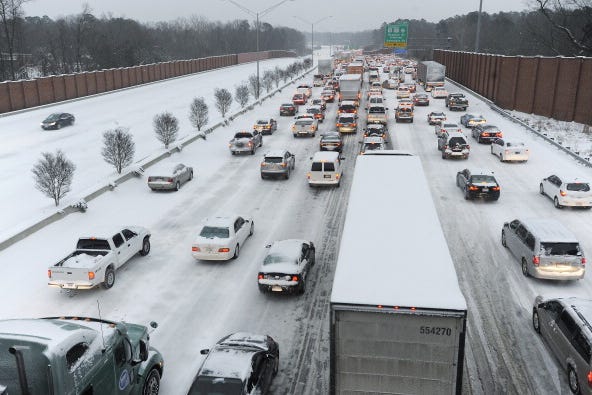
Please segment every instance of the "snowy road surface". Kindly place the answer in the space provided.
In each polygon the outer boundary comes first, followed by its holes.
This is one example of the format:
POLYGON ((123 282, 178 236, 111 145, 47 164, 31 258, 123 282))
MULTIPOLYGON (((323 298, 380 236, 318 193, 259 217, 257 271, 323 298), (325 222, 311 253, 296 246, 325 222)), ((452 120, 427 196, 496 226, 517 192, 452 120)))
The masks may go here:
MULTIPOLYGON (((151 335, 151 343, 165 355, 162 394, 184 394, 203 357, 198 352, 232 331, 244 330, 269 334, 280 343, 280 371, 273 384, 273 394, 328 394, 328 300, 360 134, 346 137, 344 181, 339 189, 309 189, 305 176, 310 157, 317 150, 319 137, 294 139, 288 129, 292 118, 277 116, 279 105, 290 100, 292 88, 287 89, 208 137, 171 156, 170 161, 193 166, 196 177, 178 192, 150 192, 144 178, 132 180, 90 202, 87 213, 73 214, 0 252, 0 271, 5 296, 0 318, 70 315, 98 316, 97 301, 104 318, 145 324, 155 319, 160 327, 151 335), (107 224, 139 224, 152 230, 152 252, 146 257, 135 257, 118 273, 113 289, 70 292, 49 288, 46 284, 46 268, 72 250, 79 234, 107 224), (311 239, 317 247, 317 260, 303 296, 259 294, 256 283, 257 269, 269 242, 286 238, 311 239), (227 262, 198 262, 191 257, 190 247, 198 224, 203 217, 231 212, 248 213, 254 216, 255 234, 242 246, 240 258, 227 262), (264 138, 263 147, 253 156, 231 156, 226 143, 236 130, 249 129, 258 117, 278 118, 278 132, 264 138), (261 180, 258 166, 265 150, 286 148, 296 154, 296 169, 289 180, 261 180)), ((592 254, 592 211, 555 209, 551 201, 537 192, 540 179, 556 171, 592 179, 590 170, 576 163, 573 159, 497 114, 470 95, 470 112, 480 113, 503 130, 505 136, 521 139, 531 147, 531 159, 525 164, 502 163, 489 153, 489 146, 477 144, 470 136, 471 154, 467 161, 441 160, 433 129, 426 121, 427 112, 445 108, 443 100, 432 100, 429 107, 416 107, 414 124, 395 124, 392 111, 396 102, 393 91, 385 91, 389 110, 389 126, 395 148, 406 149, 420 156, 469 308, 465 377, 468 392, 476 394, 553 394, 569 392, 564 371, 531 327, 532 303, 536 295, 592 297, 592 274, 577 282, 552 282, 523 277, 516 259, 499 243, 502 222, 519 217, 549 217, 558 219, 578 236, 588 254, 592 254), (491 169, 503 188, 499 202, 465 201, 455 182, 456 172, 466 167, 491 169)), ((88 123, 134 125, 142 115, 147 129, 153 112, 177 107, 182 115, 193 95, 178 100, 170 94, 167 83, 149 87, 155 107, 143 112, 137 102, 146 100, 144 88, 111 95, 75 103, 77 113, 112 114, 88 123), (136 108, 130 115, 120 108, 136 108)), ((52 148, 68 143, 69 151, 84 156, 85 149, 96 148, 96 141, 72 140, 87 129, 67 129, 43 136, 52 148)), ((26 113, 1 119, 27 132, 25 136, 43 132, 29 125, 32 117, 26 113)), ((17 151, 2 150, 2 161, 28 174, 30 166, 17 151)), ((337 104, 330 104, 321 131, 330 130, 337 104)), ((388 197, 378 197, 368 209, 389 209, 388 197)), ((239 82, 248 75, 225 70, 224 79, 239 82)), ((14 136, 11 142, 27 148, 32 142, 14 136)), ((101 157, 93 154, 96 166, 104 167, 101 157)), ((458 120, 460 113, 446 111, 450 119, 458 120)), ((16 194, 10 208, 20 209, 16 194)), ((183 86, 183 78, 168 83, 183 86)), ((200 95, 201 87, 195 84, 193 93, 200 95)), ((32 151, 42 150, 36 139, 32 151)), ((32 187, 19 193, 34 194, 32 187)), ((1 185, 12 181, 5 177, 1 185)))

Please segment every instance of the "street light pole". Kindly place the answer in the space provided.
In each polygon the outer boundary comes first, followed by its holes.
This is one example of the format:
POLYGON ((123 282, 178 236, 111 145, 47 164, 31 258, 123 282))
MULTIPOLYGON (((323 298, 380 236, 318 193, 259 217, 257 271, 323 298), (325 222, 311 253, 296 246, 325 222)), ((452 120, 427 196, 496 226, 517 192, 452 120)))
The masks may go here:
POLYGON ((479 11, 478 15, 477 24, 475 46, 475 53, 478 53, 479 51, 481 23, 482 5, 483 0, 480 0, 479 11))
POLYGON ((322 18, 314 22, 307 21, 307 20, 299 16, 294 16, 294 18, 296 18, 306 23, 312 24, 311 25, 311 65, 314 66, 314 25, 332 17, 332 15, 330 15, 322 18))
POLYGON ((256 67, 257 71, 256 98, 257 99, 259 98, 260 90, 260 79, 259 40, 259 35, 260 27, 259 18, 264 16, 282 4, 288 1, 295 1, 293 0, 283 0, 273 5, 262 11, 258 12, 253 11, 247 8, 233 0, 221 0, 223 1, 227 1, 233 4, 248 14, 256 17, 256 67))

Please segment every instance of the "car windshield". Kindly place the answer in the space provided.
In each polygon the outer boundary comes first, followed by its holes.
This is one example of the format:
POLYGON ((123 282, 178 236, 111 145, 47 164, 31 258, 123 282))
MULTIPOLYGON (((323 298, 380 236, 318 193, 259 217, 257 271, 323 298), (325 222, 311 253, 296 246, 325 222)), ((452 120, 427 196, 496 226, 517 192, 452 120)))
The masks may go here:
POLYGON ((250 138, 253 136, 249 133, 236 133, 234 137, 237 138, 250 138))
POLYGON ((229 229, 226 227, 222 227, 204 226, 201 231, 199 235, 199 236, 207 238, 229 238, 229 229))
POLYGON ((263 260, 263 265, 276 264, 274 263, 290 262, 292 259, 289 257, 280 253, 271 253, 265 257, 264 262, 263 260))
POLYGON ((52 122, 58 120, 60 116, 60 114, 56 113, 52 113, 54 114, 50 114, 45 120, 46 121, 52 122))
POLYGON ((283 162, 283 158, 281 157, 265 157, 265 162, 270 163, 281 163, 283 162))
POLYGON ((565 255, 580 256, 581 252, 578 243, 560 242, 555 242, 551 243, 547 242, 548 243, 541 243, 541 252, 545 255, 565 255))
POLYGON ((187 395, 240 395, 244 392, 242 390, 243 384, 239 379, 231 378, 209 377, 199 377, 194 381, 187 395))
POLYGON ((590 187, 588 183, 568 183, 567 186, 567 190, 571 191, 575 191, 586 192, 590 191, 590 187))
POLYGON ((489 175, 473 175, 471 178, 471 182, 474 184, 495 184, 496 182, 495 178, 493 176, 489 175))

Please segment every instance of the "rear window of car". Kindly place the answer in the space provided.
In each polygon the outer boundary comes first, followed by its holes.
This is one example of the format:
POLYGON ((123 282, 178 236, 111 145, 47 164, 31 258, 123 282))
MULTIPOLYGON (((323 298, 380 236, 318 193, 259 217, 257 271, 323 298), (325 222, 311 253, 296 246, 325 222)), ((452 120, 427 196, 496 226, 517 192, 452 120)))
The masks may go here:
POLYGON ((466 140, 464 138, 460 137, 451 137, 449 141, 449 145, 452 146, 460 145, 464 145, 466 144, 466 140))
POLYGON ((265 157, 265 162, 272 163, 281 163, 283 162, 283 158, 281 157, 265 157))
POLYGON ((307 111, 307 113, 311 113, 314 114, 320 113, 320 110, 316 108, 308 108, 307 111))
POLYGON ((204 226, 201 231, 199 235, 199 236, 209 238, 229 238, 229 229, 226 227, 222 227, 204 226))
POLYGON ((577 256, 581 255, 581 251, 578 243, 556 242, 546 242, 541 244, 541 252, 545 255, 564 255, 577 256))
POLYGON ((293 261, 293 258, 291 258, 285 255, 277 253, 271 253, 264 258, 263 265, 265 265, 277 263, 288 262, 293 261))
POLYGON ((311 166, 311 171, 322 171, 322 162, 313 162, 311 166))
POLYGON ((326 136, 322 138, 323 143, 324 142, 333 142, 340 141, 340 137, 338 136, 326 136))
POLYGON ((355 121, 353 117, 340 117, 338 122, 341 123, 355 123, 355 121))
POLYGON ((385 109, 384 107, 374 106, 369 108, 369 113, 380 113, 384 114, 385 113, 385 109))
POLYGON ((308 119, 305 119, 301 120, 297 120, 295 123, 296 125, 301 126, 307 126, 312 124, 313 122, 313 121, 308 119))
POLYGON ((354 105, 341 105, 339 108, 339 110, 343 110, 347 111, 354 110, 356 109, 354 105))
POLYGON ((332 162, 325 162, 324 165, 324 171, 335 171, 334 163, 332 162))
POLYGON ((568 183, 567 186, 567 190, 571 191, 575 191, 586 192, 590 191, 590 187, 588 183, 568 183))
POLYGON ((247 133, 236 133, 234 137, 237 138, 251 138, 252 136, 251 134, 247 133))
POLYGON ((93 238, 89 239, 79 239, 77 244, 76 249, 103 250, 110 250, 110 246, 107 240, 103 239, 98 239, 93 238))
POLYGON ((473 175, 471 178, 472 183, 478 184, 481 183, 485 183, 489 184, 496 183, 496 181, 494 177, 489 175, 473 175))

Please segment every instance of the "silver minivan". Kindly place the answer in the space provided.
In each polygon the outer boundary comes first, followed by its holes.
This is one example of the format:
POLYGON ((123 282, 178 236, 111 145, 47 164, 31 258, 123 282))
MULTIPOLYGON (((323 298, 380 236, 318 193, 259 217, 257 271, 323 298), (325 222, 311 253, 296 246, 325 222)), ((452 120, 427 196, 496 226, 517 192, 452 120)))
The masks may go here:
POLYGON ((591 378, 592 366, 591 362, 592 356, 592 300, 573 297, 569 298, 558 298, 546 299, 541 296, 537 296, 534 302, 532 317, 533 328, 544 339, 562 367, 567 370, 567 376, 570 389, 574 394, 592 394, 592 382, 591 378))
POLYGON ((551 219, 518 219, 504 223, 501 235, 501 242, 504 247, 508 248, 521 264, 522 273, 526 276, 531 276, 542 279, 563 280, 578 280, 584 277, 586 260, 582 249, 576 237, 558 221, 551 219))

